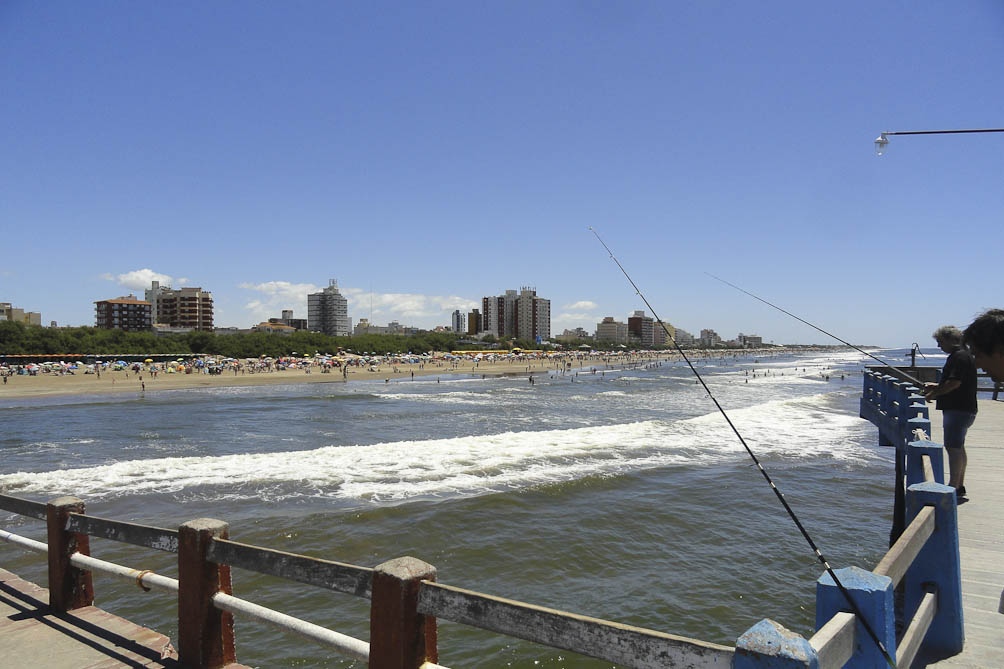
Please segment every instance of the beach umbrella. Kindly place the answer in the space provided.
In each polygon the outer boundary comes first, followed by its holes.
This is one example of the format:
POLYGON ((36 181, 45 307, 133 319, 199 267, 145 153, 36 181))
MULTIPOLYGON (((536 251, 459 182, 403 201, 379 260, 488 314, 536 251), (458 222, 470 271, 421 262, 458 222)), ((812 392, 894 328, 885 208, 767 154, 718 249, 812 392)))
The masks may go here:
POLYGON ((146 363, 152 363, 153 361, 152 359, 148 358, 143 361, 146 363))

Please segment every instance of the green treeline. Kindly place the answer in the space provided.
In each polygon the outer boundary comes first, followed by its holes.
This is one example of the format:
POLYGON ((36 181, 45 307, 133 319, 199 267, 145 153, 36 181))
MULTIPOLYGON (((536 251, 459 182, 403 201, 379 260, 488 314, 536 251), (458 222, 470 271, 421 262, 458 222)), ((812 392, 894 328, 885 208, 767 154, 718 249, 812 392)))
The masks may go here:
POLYGON ((212 354, 236 358, 267 356, 278 357, 293 354, 336 353, 340 348, 357 352, 370 352, 378 354, 456 350, 458 337, 451 333, 428 332, 413 336, 393 335, 369 335, 346 337, 334 337, 314 332, 299 331, 290 335, 258 333, 223 335, 197 331, 159 336, 151 332, 129 332, 91 327, 47 328, 2 320, 0 324, 0 355, 29 354, 150 354, 163 353, 212 354))
MULTIPOLYGON (((210 354, 236 358, 267 356, 311 355, 315 353, 334 354, 340 349, 361 353, 366 352, 378 354, 440 352, 482 347, 475 344, 461 344, 459 335, 442 332, 427 332, 409 336, 401 335, 379 334, 344 337, 334 337, 315 332, 299 331, 290 335, 259 333, 225 335, 196 331, 187 333, 158 336, 151 332, 130 332, 92 327, 48 328, 0 320, 0 355, 117 354, 210 354)), ((537 348, 528 342, 502 341, 500 347, 537 348)), ((495 343, 495 339, 489 336, 484 343, 495 343)))

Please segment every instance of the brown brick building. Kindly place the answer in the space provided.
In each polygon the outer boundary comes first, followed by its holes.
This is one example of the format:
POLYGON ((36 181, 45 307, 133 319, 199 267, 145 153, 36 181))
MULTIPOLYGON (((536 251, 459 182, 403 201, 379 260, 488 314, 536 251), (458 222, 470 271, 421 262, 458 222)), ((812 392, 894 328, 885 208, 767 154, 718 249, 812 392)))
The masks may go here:
POLYGON ((133 295, 95 302, 96 327, 107 329, 117 329, 125 331, 149 331, 152 327, 152 310, 150 302, 138 299, 133 295))

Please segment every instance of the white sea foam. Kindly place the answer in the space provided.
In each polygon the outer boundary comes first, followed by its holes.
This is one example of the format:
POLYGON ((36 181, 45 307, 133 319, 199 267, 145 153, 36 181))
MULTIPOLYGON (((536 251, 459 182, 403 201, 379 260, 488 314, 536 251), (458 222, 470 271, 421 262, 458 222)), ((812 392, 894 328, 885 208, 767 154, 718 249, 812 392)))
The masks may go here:
MULTIPOLYGON (((427 497, 463 496, 668 466, 698 466, 745 458, 746 454, 723 418, 716 413, 670 422, 655 420, 582 428, 512 432, 440 439, 328 447, 292 452, 129 460, 112 464, 50 472, 19 472, 0 476, 0 489, 7 493, 45 496, 70 491, 84 498, 156 493, 182 493, 207 489, 211 495, 260 497, 265 489, 280 497, 315 496, 377 501, 427 497)), ((863 447, 866 424, 854 416, 828 409, 826 394, 801 399, 771 402, 730 412, 730 418, 761 457, 830 458, 849 461, 873 457, 873 450, 863 447)))
POLYGON ((485 393, 481 393, 461 391, 452 391, 454 392, 413 394, 405 393, 383 393, 377 394, 377 398, 390 400, 418 402, 434 404, 458 404, 481 405, 492 402, 492 397, 485 393))

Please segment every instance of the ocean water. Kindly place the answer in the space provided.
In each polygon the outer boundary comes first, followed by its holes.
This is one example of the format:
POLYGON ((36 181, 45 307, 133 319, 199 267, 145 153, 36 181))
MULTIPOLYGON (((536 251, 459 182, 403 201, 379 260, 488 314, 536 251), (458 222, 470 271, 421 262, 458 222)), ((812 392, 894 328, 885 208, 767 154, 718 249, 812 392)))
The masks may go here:
MULTIPOLYGON (((408 554, 434 564, 441 582, 491 594, 724 644, 768 616, 806 637, 812 633, 815 581, 823 569, 700 383, 682 362, 622 366, 583 364, 564 374, 537 374, 533 385, 524 377, 449 376, 367 382, 166 391, 139 397, 102 396, 13 400, 0 407, 0 492, 41 502, 68 493, 83 499, 92 515, 169 528, 199 516, 227 520, 234 540, 366 566, 408 554)), ((876 428, 858 417, 862 368, 875 362, 856 351, 834 349, 794 354, 711 358, 694 363, 714 395, 774 480, 832 566, 872 568, 885 551, 891 519, 893 452, 878 445, 876 428)), ((368 638, 368 601, 234 569, 234 594, 361 638, 368 638)), ((606 663, 440 621, 440 663, 448 666, 607 667, 606 663)), ((343 667, 362 666, 290 635, 237 618, 238 660, 251 666, 343 667)), ((177 611, 169 595, 96 574, 97 605, 174 636, 177 611)), ((176 577, 172 555, 91 539, 94 556, 176 577)), ((2 543, 0 565, 44 585, 45 571, 40 557, 2 543)), ((44 541, 42 524, 0 512, 0 527, 44 541)), ((893 364, 902 363, 902 350, 875 353, 893 364)))

